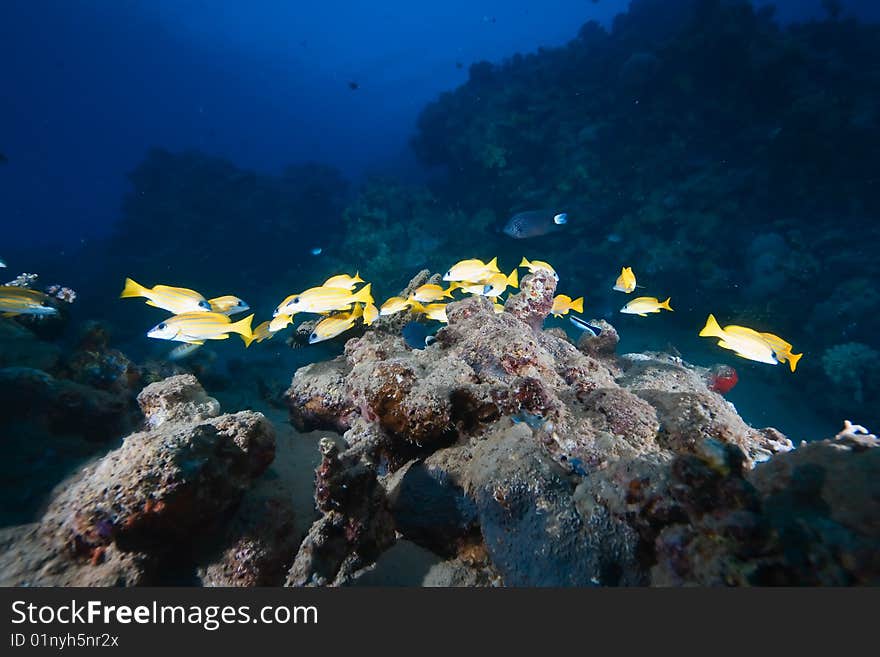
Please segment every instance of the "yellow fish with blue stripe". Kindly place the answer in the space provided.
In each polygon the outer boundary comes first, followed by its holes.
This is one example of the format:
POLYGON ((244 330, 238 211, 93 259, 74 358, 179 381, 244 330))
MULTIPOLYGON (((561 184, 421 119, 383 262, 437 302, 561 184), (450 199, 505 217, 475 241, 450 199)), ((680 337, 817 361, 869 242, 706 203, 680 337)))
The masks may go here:
POLYGON ((460 261, 451 267, 443 276, 443 280, 449 282, 460 282, 464 281, 474 283, 483 282, 495 274, 500 272, 497 262, 497 256, 487 263, 485 263, 478 259, 469 259, 460 261))
POLYGON ((323 283, 321 287, 346 289, 347 290, 352 291, 357 284, 365 282, 359 275, 357 271, 353 277, 347 274, 336 275, 329 278, 323 283))
POLYGON ((241 320, 234 322, 226 315, 212 312, 194 312, 176 315, 156 325, 147 334, 150 338, 197 344, 201 344, 208 340, 227 340, 231 333, 239 334, 247 347, 253 339, 251 326, 253 315, 248 316, 241 320))
POLYGON ((454 285, 447 288, 434 284, 425 284, 420 286, 409 295, 409 300, 413 300, 422 303, 427 303, 439 301, 445 298, 453 298, 452 292, 454 285))
POLYGON ((379 316, 379 309, 372 303, 370 303, 365 306, 363 310, 363 314, 362 318, 365 325, 370 326, 379 316))
POLYGON ((559 279, 558 275, 550 264, 546 262, 537 260, 530 261, 524 257, 523 257, 519 266, 527 268, 531 273, 535 273, 536 271, 543 270, 552 274, 557 282, 559 279))
POLYGON ((152 288, 146 288, 130 278, 126 278, 123 290, 119 298, 132 298, 141 297, 147 299, 147 305, 162 309, 176 315, 193 312, 212 312, 212 306, 200 293, 190 289, 161 285, 157 285, 152 288))
POLYGON ((622 314, 633 314, 641 316, 647 316, 647 314, 658 313, 662 310, 673 311, 670 305, 671 298, 667 298, 665 301, 661 302, 655 297, 638 297, 627 303, 620 311, 622 314))
POLYGON ((580 297, 576 299, 573 299, 569 296, 561 294, 554 297, 551 312, 555 316, 560 317, 565 315, 572 310, 579 313, 583 313, 583 308, 584 298, 580 297))
POLYGON ((227 315, 231 315, 244 312, 250 309, 249 305, 245 301, 235 296, 227 295, 207 300, 212 311, 227 315))
POLYGON ((412 299, 407 299, 399 296, 395 296, 386 300, 379 309, 379 316, 387 316, 399 313, 411 307, 417 309, 422 306, 416 301, 412 299))
POLYGON ((301 312, 318 314, 347 309, 356 303, 368 304, 374 302, 371 293, 371 284, 367 284, 355 293, 343 288, 321 287, 311 288, 299 294, 292 295, 286 298, 276 309, 273 316, 284 315, 293 315, 301 312))
POLYGON ((636 278, 631 267, 623 267, 620 275, 617 279, 612 289, 614 290, 623 292, 628 294, 633 292, 637 286, 636 278))
POLYGON ((514 269, 510 275, 506 276, 502 273, 498 272, 482 282, 469 284, 458 284, 458 288, 469 294, 491 297, 497 297, 504 293, 508 287, 516 288, 518 285, 518 270, 514 269))
POLYGON ((357 319, 362 316, 363 306, 356 304, 354 308, 351 312, 334 315, 321 320, 314 328, 309 337, 309 344, 313 344, 331 339, 347 331, 353 327, 357 319))
POLYGON ((278 314, 268 324, 266 330, 272 333, 280 331, 293 323, 292 315, 288 314, 278 314))
POLYGON ((51 303, 49 296, 41 292, 27 288, 16 286, 0 286, 0 314, 6 317, 11 317, 20 315, 53 316, 58 314, 58 310, 51 303))
POLYGON ((439 303, 424 305, 418 310, 429 319, 430 319, 444 323, 448 323, 446 312, 446 308, 447 304, 439 303))
POLYGON ((718 346, 732 351, 740 357, 755 361, 774 365, 781 362, 788 362, 793 373, 799 361, 803 354, 793 354, 791 344, 773 334, 767 333, 762 333, 750 328, 736 325, 729 325, 722 328, 714 316, 710 314, 704 327, 698 334, 702 337, 714 337, 719 338, 718 346))

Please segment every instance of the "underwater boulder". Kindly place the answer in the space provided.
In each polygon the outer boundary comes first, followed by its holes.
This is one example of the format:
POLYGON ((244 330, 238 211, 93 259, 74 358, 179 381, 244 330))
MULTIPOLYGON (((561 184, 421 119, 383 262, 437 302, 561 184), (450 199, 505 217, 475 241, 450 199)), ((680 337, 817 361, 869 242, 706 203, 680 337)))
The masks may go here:
POLYGON ((221 415, 216 401, 208 397, 193 376, 180 376, 147 387, 141 401, 148 414, 147 429, 126 437, 121 446, 82 470, 60 488, 42 517, 34 540, 44 547, 39 551, 48 571, 30 575, 32 584, 94 583, 97 571, 108 573, 99 580, 111 584, 106 578, 122 579, 126 585, 147 583, 160 564, 177 564, 188 559, 192 545, 218 529, 254 481, 273 461, 275 446, 274 429, 262 414, 250 411, 221 415))
POLYGON ((533 440, 528 426, 521 424, 497 432, 475 446, 470 463, 464 476, 465 486, 475 500, 482 534, 492 563, 508 586, 558 586, 631 585, 640 583, 642 575, 636 559, 637 534, 623 521, 598 513, 585 517, 580 514, 573 499, 574 486, 563 469, 533 440))
POLYGON ((219 553, 208 557, 198 571, 199 580, 203 586, 249 587, 254 586, 279 586, 283 580, 297 547, 298 537, 295 531, 293 508, 289 491, 283 489, 279 492, 277 482, 260 482, 246 493, 228 525, 220 542, 222 547, 219 553))
POLYGON ((0 368, 0 426, 17 420, 28 419, 44 429, 47 434, 77 435, 95 443, 117 438, 134 423, 134 415, 132 405, 127 397, 113 394, 68 380, 56 378, 42 370, 20 367, 0 368))
POLYGON ((176 375, 151 384, 142 390, 137 399, 149 427, 158 428, 168 422, 196 422, 219 416, 220 406, 216 399, 208 396, 196 378, 190 374, 176 375))
POLYGON ((57 367, 61 357, 61 348, 51 342, 41 340, 29 329, 10 319, 0 319, 0 367, 26 367, 51 372, 57 367))
POLYGON ((286 578, 285 586, 337 586, 351 583, 363 569, 375 563, 379 556, 395 543, 394 523, 388 508, 384 489, 378 481, 376 469, 364 459, 360 450, 354 449, 341 453, 338 446, 330 438, 322 438, 319 447, 323 458, 316 471, 316 505, 322 516, 313 523, 301 545, 286 578))

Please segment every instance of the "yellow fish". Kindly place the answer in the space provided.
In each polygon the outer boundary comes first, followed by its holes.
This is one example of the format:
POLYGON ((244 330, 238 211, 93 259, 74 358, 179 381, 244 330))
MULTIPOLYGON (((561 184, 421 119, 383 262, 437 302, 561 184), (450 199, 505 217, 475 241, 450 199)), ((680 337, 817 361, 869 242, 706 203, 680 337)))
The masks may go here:
POLYGON ((518 285, 518 270, 514 269, 508 277, 501 273, 497 273, 482 282, 457 286, 468 294, 490 297, 497 297, 504 293, 508 287, 512 287, 516 288, 518 285))
POLYGON ((621 273, 612 289, 614 290, 623 292, 628 294, 633 292, 637 288, 636 278, 631 267, 623 267, 621 273))
POLYGON ((796 370, 797 365, 803 354, 794 354, 792 351, 792 345, 778 336, 768 333, 761 333, 749 328, 735 325, 729 325, 723 328, 725 333, 754 338, 757 334, 771 348, 777 360, 781 363, 788 363, 792 372, 796 370))
POLYGON ((192 344, 201 344, 208 340, 219 340, 228 339, 230 333, 236 333, 240 335, 245 344, 249 345, 252 340, 251 325, 253 314, 241 320, 234 322, 226 315, 212 312, 193 312, 176 315, 155 326, 146 334, 151 338, 184 342, 192 344))
POLYGON ((549 263, 542 261, 534 260, 530 262, 524 256, 519 266, 528 268, 531 273, 534 273, 539 270, 544 270, 550 272, 558 282, 559 278, 558 275, 549 263))
POLYGON ((365 325, 370 326, 376 320, 379 315, 379 309, 372 303, 368 303, 363 309, 363 320, 365 325))
POLYGON ((497 256, 487 263, 483 263, 480 259, 473 259, 463 260, 457 263, 450 268, 443 277, 443 280, 449 282, 456 282, 465 281, 474 283, 483 281, 500 271, 497 264, 497 256))
POLYGON ((663 309, 670 311, 673 310, 670 305, 671 298, 667 298, 665 301, 661 302, 655 297, 638 297, 627 303, 619 312, 626 314, 635 314, 641 316, 645 316, 650 313, 659 313, 663 309))
POLYGON ((142 297, 148 299, 147 304, 167 311, 177 315, 192 312, 211 312, 212 308, 209 302, 199 293, 189 289, 173 287, 164 285, 157 285, 150 289, 139 284, 130 278, 126 278, 124 288, 119 298, 127 298, 142 297))
POLYGON ((41 292, 27 288, 16 286, 0 286, 0 314, 6 317, 21 315, 49 316, 58 315, 58 310, 51 303, 49 296, 41 292))
POLYGON ((249 305, 244 301, 232 295, 227 295, 207 300, 213 312, 230 315, 246 311, 250 309, 249 305))
MULTIPOLYGON (((717 345, 735 352, 738 356, 758 362, 775 365, 780 362, 773 348, 760 333, 749 328, 733 325, 722 328, 718 323, 714 315, 710 314, 704 327, 698 334, 702 337, 716 337, 720 339, 717 345)), ((792 366, 793 372, 797 361, 792 366)))
POLYGON ((419 305, 416 301, 397 296, 394 296, 385 301, 381 306, 379 310, 379 316, 389 316, 403 311, 412 306, 414 308, 419 305))
POLYGON ((438 301, 444 298, 452 298, 451 290, 455 288, 451 286, 445 289, 439 285, 433 284, 424 284, 416 289, 414 292, 409 295, 409 299, 422 303, 426 303, 438 301))
POLYGON ((795 372, 797 365, 803 354, 794 354, 792 345, 776 335, 768 333, 760 333, 763 339, 773 348, 778 360, 782 363, 788 362, 791 372, 795 372))
POLYGON ((253 329, 252 334, 253 341, 258 343, 268 339, 272 339, 274 336, 274 332, 270 328, 270 327, 273 320, 263 322, 253 329))
POLYGON ((358 283, 362 283, 365 281, 359 276, 359 272, 357 272, 353 277, 347 274, 340 274, 327 279, 320 287, 337 288, 345 289, 351 291, 358 283))
POLYGON ((293 323, 292 315, 284 314, 278 314, 269 322, 268 331, 272 333, 280 331, 293 323))
POLYGON ((440 303, 424 305, 420 310, 427 318, 445 323, 448 322, 446 314, 446 304, 440 303))
POLYGON ((350 291, 343 288, 315 287, 298 294, 287 297, 274 312, 273 316, 288 314, 293 315, 300 312, 313 313, 317 314, 346 309, 356 303, 372 303, 373 299, 371 295, 371 285, 367 284, 356 293, 350 291))
POLYGON ((355 305, 354 309, 350 312, 331 316, 320 321, 315 327, 309 337, 309 344, 313 344, 333 338, 350 329, 354 326, 356 319, 362 315, 362 305, 355 305))
POLYGON ((557 295, 553 300, 553 304, 550 312, 557 317, 566 315, 571 310, 575 311, 579 313, 583 313, 583 306, 584 298, 582 297, 572 300, 572 298, 566 295, 557 295))

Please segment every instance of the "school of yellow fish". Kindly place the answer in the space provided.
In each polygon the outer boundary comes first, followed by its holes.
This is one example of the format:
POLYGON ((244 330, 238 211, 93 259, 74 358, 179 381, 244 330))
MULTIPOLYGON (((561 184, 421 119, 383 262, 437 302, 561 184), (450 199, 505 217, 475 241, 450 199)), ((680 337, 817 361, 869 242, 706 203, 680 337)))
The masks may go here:
MULTIPOLYGON (((321 317, 309 337, 309 343, 314 344, 337 337, 361 323, 368 327, 379 317, 392 315, 408 310, 426 319, 446 323, 446 305, 456 299, 456 294, 484 296, 491 299, 496 312, 503 312, 502 294, 519 286, 518 268, 548 271, 559 281, 558 274, 548 262, 524 259, 508 275, 500 271, 496 257, 487 262, 477 259, 463 260, 453 265, 441 278, 449 285, 423 284, 406 297, 392 296, 377 307, 372 292, 372 284, 362 279, 359 273, 334 275, 320 285, 288 296, 274 310, 272 318, 251 329, 253 314, 235 322, 230 316, 249 310, 249 306, 237 296, 227 295, 208 299, 194 290, 163 285, 147 288, 128 278, 120 297, 125 298, 145 298, 147 304, 169 312, 173 315, 152 328, 147 334, 151 338, 183 342, 169 357, 184 357, 209 340, 228 339, 233 332, 241 337, 246 346, 272 338, 274 334, 292 325, 297 314, 316 315, 321 317)), ((802 355, 793 353, 792 345, 778 336, 735 325, 721 327, 712 314, 699 336, 719 338, 718 345, 745 359, 768 364, 788 363, 793 373, 802 355)), ((658 297, 640 296, 631 300, 620 309, 620 313, 642 316, 673 310, 669 296, 662 302, 658 297)), ((553 298, 551 313, 557 317, 584 311, 584 298, 560 294, 553 298)), ((612 289, 628 295, 641 288, 631 267, 623 267, 612 289)), ((0 310, 23 307, 35 303, 20 292, 11 292, 4 297, 4 288, 0 288, 0 310)), ((583 330, 598 331, 573 314, 572 323, 583 330)))

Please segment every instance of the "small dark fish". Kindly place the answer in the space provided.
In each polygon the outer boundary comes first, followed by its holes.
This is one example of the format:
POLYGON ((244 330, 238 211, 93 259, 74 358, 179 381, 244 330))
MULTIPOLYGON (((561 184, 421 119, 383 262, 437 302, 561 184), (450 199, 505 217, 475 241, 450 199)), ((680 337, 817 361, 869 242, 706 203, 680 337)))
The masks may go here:
POLYGON ((436 342, 436 340, 429 325, 416 321, 411 321, 403 327, 402 334, 408 346, 414 349, 422 349, 436 342))
POLYGON ((571 322, 576 328, 589 333, 595 337, 601 334, 601 328, 590 324, 578 317, 573 315, 569 317, 571 322))
POLYGON ((348 85, 351 90, 356 90, 360 88, 360 84, 357 82, 352 80, 348 82, 348 85))
POLYGON ((516 214, 505 225, 502 232, 515 239, 523 239, 541 236, 560 230, 567 224, 567 214, 548 211, 529 211, 516 214))
POLYGON ((460 62, 456 62, 456 67, 457 69, 461 69, 465 66, 464 65, 463 63, 459 61, 460 62))
POLYGON ((4 153, 0 152, 0 164, 5 164, 8 162, 8 158, 6 157, 4 153))

